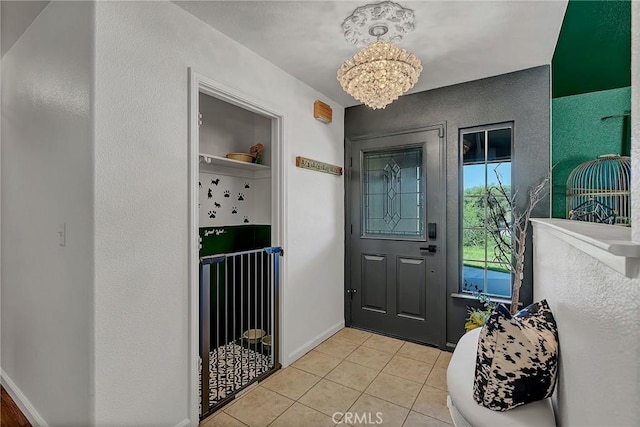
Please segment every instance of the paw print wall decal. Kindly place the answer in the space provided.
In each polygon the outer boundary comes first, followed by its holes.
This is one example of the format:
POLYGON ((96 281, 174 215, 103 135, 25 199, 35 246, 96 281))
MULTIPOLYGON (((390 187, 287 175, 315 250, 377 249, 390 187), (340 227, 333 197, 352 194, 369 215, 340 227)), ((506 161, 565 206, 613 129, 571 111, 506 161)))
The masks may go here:
POLYGON ((251 188, 250 187, 250 186, 249 182, 245 182, 244 184, 244 188, 247 189, 251 188))
POLYGON ((200 183, 200 180, 198 184, 200 189, 202 186, 201 182, 200 183))
POLYGON ((209 218, 213 219, 217 218, 216 217, 217 212, 215 211, 210 211, 208 212, 209 218))
POLYGON ((233 207, 231 212, 232 214, 236 214, 238 213, 237 208, 238 207, 233 207))
POLYGON ((212 189, 210 188, 209 187, 207 195, 209 200, 210 199, 213 197, 212 193, 212 189))
POLYGON ((229 190, 225 190, 224 192, 224 196, 225 198, 229 198, 230 196, 230 192, 229 190))
POLYGON ((220 181, 220 179, 218 178, 214 180, 212 178, 211 183, 212 184, 218 186, 218 185, 220 181))
POLYGON ((243 222, 245 223, 249 223, 249 219, 248 216, 244 216, 243 218, 243 222))
POLYGON ((244 196, 245 197, 243 193, 238 193, 238 201, 243 201, 245 200, 244 196))
POLYGON ((214 202, 214 207, 217 208, 221 208, 221 204, 217 202, 214 202))

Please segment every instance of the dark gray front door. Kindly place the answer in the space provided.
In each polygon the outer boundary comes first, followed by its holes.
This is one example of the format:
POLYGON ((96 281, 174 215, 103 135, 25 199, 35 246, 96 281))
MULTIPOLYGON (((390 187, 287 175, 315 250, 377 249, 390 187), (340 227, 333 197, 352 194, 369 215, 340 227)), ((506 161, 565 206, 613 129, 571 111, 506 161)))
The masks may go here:
POLYGON ((444 272, 442 212, 445 198, 440 186, 442 128, 438 127, 431 130, 361 140, 351 143, 351 168, 349 180, 350 238, 350 264, 347 294, 351 325, 411 340, 440 345, 442 328, 440 317, 444 309, 438 298, 445 287, 440 275, 444 272))

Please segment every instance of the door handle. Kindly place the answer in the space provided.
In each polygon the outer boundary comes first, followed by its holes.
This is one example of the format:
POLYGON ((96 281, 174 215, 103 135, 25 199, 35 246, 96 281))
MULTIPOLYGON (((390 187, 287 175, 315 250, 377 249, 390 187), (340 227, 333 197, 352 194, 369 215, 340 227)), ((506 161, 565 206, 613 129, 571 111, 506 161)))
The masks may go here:
POLYGON ((437 250, 437 246, 435 245, 429 245, 426 247, 420 247, 421 252, 422 251, 426 251, 430 253, 435 253, 437 250))

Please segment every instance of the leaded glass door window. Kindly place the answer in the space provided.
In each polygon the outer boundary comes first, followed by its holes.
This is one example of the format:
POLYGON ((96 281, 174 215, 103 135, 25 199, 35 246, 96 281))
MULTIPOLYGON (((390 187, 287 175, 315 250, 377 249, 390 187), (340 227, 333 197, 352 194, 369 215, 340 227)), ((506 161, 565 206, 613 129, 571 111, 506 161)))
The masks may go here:
POLYGON ((422 146, 414 146, 391 150, 363 152, 362 167, 362 215, 363 223, 362 238, 382 238, 407 240, 425 240, 425 194, 425 184, 422 146))

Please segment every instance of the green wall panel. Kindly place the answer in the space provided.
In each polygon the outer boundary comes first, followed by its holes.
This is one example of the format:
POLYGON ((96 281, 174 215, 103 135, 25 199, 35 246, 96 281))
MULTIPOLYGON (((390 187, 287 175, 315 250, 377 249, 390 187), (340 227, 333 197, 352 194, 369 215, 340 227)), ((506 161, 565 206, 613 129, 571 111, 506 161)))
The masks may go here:
POLYGON ((565 218, 566 214, 565 196, 566 192, 566 181, 571 171, 580 164, 586 161, 594 159, 600 155, 614 153, 623 154, 623 141, 625 121, 621 117, 604 120, 600 119, 605 116, 622 114, 630 110, 631 87, 608 90, 558 98, 552 100, 552 164, 554 164, 552 186, 552 217, 565 218))
POLYGON ((202 240, 201 243, 200 256, 208 256, 216 254, 223 254, 264 248, 270 246, 271 233, 271 229, 270 225, 242 225, 240 226, 206 227, 199 228, 199 233, 202 240), (211 232, 215 233, 205 236, 205 231, 211 232))
POLYGON ((552 61, 552 85, 554 98, 578 94, 630 86, 631 70, 631 4, 630 0, 618 1, 581 1, 571 0, 568 4, 563 23, 552 61))
MULTIPOLYGON (((211 348, 233 341, 240 337, 244 330, 260 325, 271 335, 267 313, 269 285, 268 267, 269 256, 264 253, 227 258, 224 262, 211 264, 210 272, 211 348), (249 295, 261 295, 261 302, 249 295), (248 310, 248 305, 254 309, 248 310)), ((231 253, 259 249, 270 246, 271 234, 271 225, 239 225, 241 226, 199 227, 201 242, 200 256, 231 253)))

